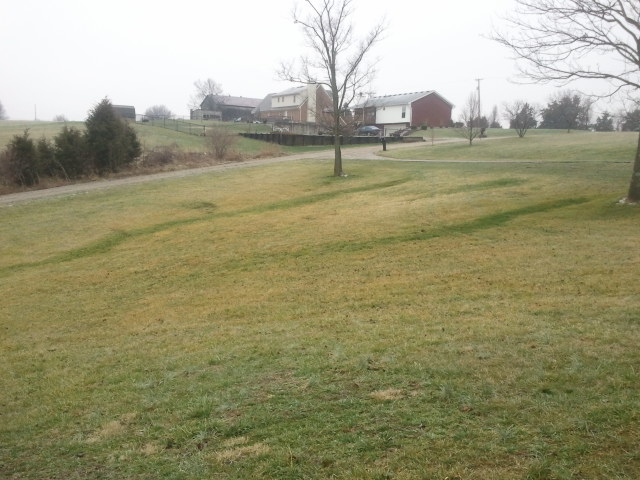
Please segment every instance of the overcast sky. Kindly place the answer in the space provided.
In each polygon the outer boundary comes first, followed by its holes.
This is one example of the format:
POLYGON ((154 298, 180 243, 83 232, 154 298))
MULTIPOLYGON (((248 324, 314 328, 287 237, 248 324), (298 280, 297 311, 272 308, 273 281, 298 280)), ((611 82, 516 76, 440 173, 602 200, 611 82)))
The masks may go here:
MULTIPOLYGON (((295 59, 305 51, 302 33, 292 20, 293 0, 190 0, 185 2, 158 0, 22 0, 0 2, 0 100, 9 118, 15 120, 50 120, 58 114, 70 120, 84 120, 89 110, 106 96, 115 104, 133 105, 140 114, 152 105, 163 104, 178 116, 189 116, 188 104, 196 81, 211 78, 220 83, 227 95, 259 98, 292 86, 277 79, 276 71, 280 62, 295 59)), ((493 106, 520 99, 544 104, 557 87, 515 84, 517 69, 507 50, 485 37, 504 23, 502 19, 513 7, 513 0, 405 0, 399 1, 355 0, 355 12, 352 18, 356 31, 364 33, 375 23, 385 19, 387 26, 384 38, 372 53, 379 60, 372 90, 379 95, 435 90, 456 105, 453 115, 455 120, 470 93, 477 88, 479 78, 483 113, 489 114, 493 106)), ((602 102, 599 109, 608 109, 607 103, 602 102)))

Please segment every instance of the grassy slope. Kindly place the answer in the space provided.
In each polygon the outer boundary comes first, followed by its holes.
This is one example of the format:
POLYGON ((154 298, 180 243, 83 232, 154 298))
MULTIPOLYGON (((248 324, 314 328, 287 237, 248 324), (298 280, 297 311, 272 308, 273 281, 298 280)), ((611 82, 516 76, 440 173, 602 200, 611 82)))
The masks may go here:
MULTIPOLYGON (((206 137, 188 134, 169 129, 142 123, 135 123, 135 127, 144 150, 150 150, 157 147, 174 145, 186 152, 208 152, 212 149, 208 144, 206 137)), ((36 140, 44 136, 49 139, 53 139, 65 125, 69 127, 84 129, 84 122, 59 122, 1 121, 0 126, 0 151, 4 148, 15 135, 20 135, 28 128, 31 137, 36 140)), ((235 149, 241 154, 249 157, 273 155, 280 153, 294 153, 328 147, 284 147, 242 137, 238 137, 235 149)), ((193 122, 198 130, 204 125, 208 128, 215 126, 221 126, 234 133, 271 131, 268 125, 226 122, 193 122)))
POLYGON ((640 402, 637 374, 639 364, 638 209, 615 205, 628 180, 629 164, 593 161, 575 164, 407 164, 349 161, 347 179, 329 178, 330 163, 304 162, 155 183, 0 209, 1 348, 4 366, 1 375, 0 476, 11 478, 239 478, 454 478, 477 479, 554 478, 637 478, 640 466, 637 448, 640 402))

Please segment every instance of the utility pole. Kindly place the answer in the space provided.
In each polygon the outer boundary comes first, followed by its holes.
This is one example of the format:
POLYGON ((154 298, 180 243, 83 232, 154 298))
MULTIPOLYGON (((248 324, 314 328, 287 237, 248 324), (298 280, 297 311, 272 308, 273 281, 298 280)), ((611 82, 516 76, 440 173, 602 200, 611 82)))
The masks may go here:
POLYGON ((480 124, 481 114, 481 95, 480 82, 484 79, 478 78, 476 79, 475 79, 477 83, 478 107, 478 121, 480 124))

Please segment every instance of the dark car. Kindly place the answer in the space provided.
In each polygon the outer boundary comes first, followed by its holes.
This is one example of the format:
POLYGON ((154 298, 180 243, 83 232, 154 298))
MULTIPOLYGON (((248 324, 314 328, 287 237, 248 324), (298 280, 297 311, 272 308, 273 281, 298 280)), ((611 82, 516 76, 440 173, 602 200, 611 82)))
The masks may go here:
POLYGON ((378 127, 374 126, 362 126, 357 129, 357 133, 358 135, 369 136, 379 136, 380 134, 380 130, 378 127))

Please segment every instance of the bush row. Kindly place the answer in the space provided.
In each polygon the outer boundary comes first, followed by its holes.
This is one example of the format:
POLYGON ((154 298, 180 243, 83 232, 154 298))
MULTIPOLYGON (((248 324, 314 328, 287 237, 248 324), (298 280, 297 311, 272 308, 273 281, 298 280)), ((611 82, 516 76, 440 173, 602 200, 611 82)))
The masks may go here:
POLYGON ((103 174, 117 171, 121 166, 129 164, 141 154, 141 146, 134 129, 124 120, 117 116, 109 99, 103 99, 89 114, 84 131, 66 125, 59 134, 51 141, 43 137, 36 141, 30 138, 28 129, 21 135, 14 136, 0 156, 0 176, 7 182, 15 185, 30 186, 38 184, 42 177, 62 177, 68 179, 76 178, 91 173, 103 174))

